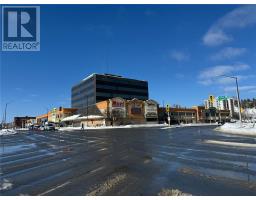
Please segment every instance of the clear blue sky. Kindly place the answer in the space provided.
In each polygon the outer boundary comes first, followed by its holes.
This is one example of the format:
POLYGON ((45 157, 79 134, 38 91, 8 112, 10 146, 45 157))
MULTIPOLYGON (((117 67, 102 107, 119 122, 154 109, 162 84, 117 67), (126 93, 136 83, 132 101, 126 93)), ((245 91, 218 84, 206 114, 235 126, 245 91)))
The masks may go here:
POLYGON ((204 99, 210 94, 235 96, 233 80, 215 77, 222 73, 239 76, 242 98, 251 98, 256 96, 256 10, 255 6, 223 5, 91 5, 41 5, 41 52, 1 52, 1 118, 5 102, 12 102, 8 108, 8 121, 15 116, 35 115, 42 114, 46 109, 59 106, 70 107, 71 87, 89 74, 94 73, 111 73, 149 81, 149 90, 150 98, 155 99, 161 104, 163 100, 171 105, 178 104, 185 106, 189 106, 202 104, 204 99))

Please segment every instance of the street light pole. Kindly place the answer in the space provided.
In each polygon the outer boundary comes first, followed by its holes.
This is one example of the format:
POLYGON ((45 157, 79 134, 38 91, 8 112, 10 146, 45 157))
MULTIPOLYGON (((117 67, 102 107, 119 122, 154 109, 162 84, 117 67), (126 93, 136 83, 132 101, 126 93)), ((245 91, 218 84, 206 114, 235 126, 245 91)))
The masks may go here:
POLYGON ((87 128, 88 126, 88 94, 86 97, 87 101, 86 99, 87 105, 87 128))
POLYGON ((220 75, 221 76, 229 78, 235 79, 236 85, 236 90, 238 102, 239 115, 239 119, 241 123, 242 121, 241 106, 240 99, 239 89, 238 82, 238 78, 234 76, 220 75))
POLYGON ((242 122, 241 108, 241 104, 239 90, 238 85, 238 81, 237 77, 235 77, 236 83, 236 87, 238 102, 239 116, 240 122, 242 122))
MULTIPOLYGON (((7 102, 5 106, 4 119, 4 123, 6 127, 6 119, 7 109, 8 103, 7 102)), ((8 127, 7 128, 8 130, 8 127)))
MULTIPOLYGON (((7 109, 8 104, 12 103, 11 102, 7 102, 9 103, 6 103, 5 108, 4 115, 4 119, 5 127, 7 123, 6 123, 7 109)), ((8 130, 8 126, 7 124, 7 128, 8 130)))

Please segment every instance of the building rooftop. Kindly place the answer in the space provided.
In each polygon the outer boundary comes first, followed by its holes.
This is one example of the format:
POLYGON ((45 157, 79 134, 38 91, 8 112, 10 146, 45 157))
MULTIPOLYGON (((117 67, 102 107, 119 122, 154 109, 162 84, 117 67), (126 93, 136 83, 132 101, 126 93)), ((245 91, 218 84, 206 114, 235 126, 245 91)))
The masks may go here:
POLYGON ((107 73, 102 74, 98 73, 93 73, 83 79, 78 83, 73 86, 73 87, 77 86, 83 82, 91 78, 96 75, 105 76, 117 78, 119 78, 122 79, 120 78, 126 79, 140 81, 147 82, 146 80, 142 80, 131 78, 124 77, 120 75, 111 74, 107 73))

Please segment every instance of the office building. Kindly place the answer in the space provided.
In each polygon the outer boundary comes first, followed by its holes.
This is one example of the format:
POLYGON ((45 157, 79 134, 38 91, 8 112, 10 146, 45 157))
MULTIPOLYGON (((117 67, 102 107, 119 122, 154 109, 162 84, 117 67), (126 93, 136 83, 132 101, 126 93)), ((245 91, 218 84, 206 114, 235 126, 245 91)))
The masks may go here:
POLYGON ((148 82, 146 81, 138 80, 115 75, 107 74, 92 74, 81 81, 81 82, 74 86, 72 88, 71 102, 72 108, 78 108, 79 110, 87 108, 90 105, 92 105, 102 101, 116 97, 119 97, 128 100, 134 99, 135 98, 139 100, 147 100, 149 96, 148 91, 148 82))

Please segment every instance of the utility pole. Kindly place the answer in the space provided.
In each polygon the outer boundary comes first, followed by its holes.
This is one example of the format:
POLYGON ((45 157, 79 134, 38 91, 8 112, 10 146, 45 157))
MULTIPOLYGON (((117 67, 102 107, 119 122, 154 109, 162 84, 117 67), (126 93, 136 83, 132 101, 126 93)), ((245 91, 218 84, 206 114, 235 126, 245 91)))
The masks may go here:
MULTIPOLYGON (((5 107, 4 116, 4 121, 3 119, 5 126, 7 124, 6 121, 7 112, 7 108, 8 104, 12 103, 11 102, 7 102, 9 103, 6 103, 5 107)), ((8 125, 7 128, 8 130, 8 125)))
POLYGON ((236 88, 238 101, 239 117, 241 123, 242 122, 241 107, 240 97, 238 85, 238 78, 236 77, 234 77, 236 81, 236 88))
POLYGON ((4 118, 4 122, 6 125, 6 115, 8 103, 6 103, 5 107, 4 118))
POLYGON ((86 100, 87 104, 87 129, 88 127, 88 95, 86 96, 87 102, 86 100))

